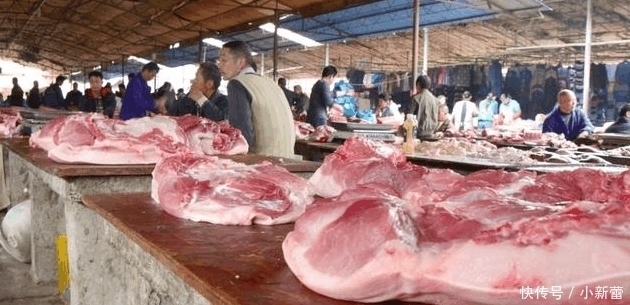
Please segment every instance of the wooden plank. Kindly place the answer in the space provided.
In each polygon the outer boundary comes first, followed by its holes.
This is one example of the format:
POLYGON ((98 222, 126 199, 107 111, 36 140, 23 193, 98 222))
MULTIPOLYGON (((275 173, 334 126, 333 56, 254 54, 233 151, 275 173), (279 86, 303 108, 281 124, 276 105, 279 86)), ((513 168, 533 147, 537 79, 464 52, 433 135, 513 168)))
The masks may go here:
POLYGON ((551 165, 535 166, 530 166, 521 168, 522 170, 531 171, 543 174, 546 173, 553 173, 567 171, 572 171, 585 168, 592 169, 612 174, 621 173, 628 170, 628 168, 621 166, 617 166, 590 164, 555 164, 551 165))
POLYGON ((500 169, 512 166, 515 164, 493 162, 489 160, 485 159, 468 157, 443 155, 444 156, 430 156, 416 153, 412 155, 407 155, 407 160, 416 164, 420 164, 428 166, 435 166, 440 165, 458 167, 462 166, 483 169, 500 169))
MULTIPOLYGON (((417 153, 410 155, 406 155, 407 160, 411 163, 428 167, 444 168, 448 168, 465 172, 469 172, 477 170, 488 169, 499 169, 517 166, 513 164, 492 162, 486 159, 472 158, 468 157, 444 156, 430 156, 417 153)), ((311 148, 326 153, 332 153, 341 145, 334 143, 322 143, 308 142, 306 145, 311 148)))
POLYGON ((265 161, 270 162, 279 166, 283 167, 289 171, 294 173, 299 172, 314 172, 321 166, 321 162, 308 161, 276 157, 256 155, 236 155, 232 156, 217 156, 221 158, 230 159, 234 161, 243 163, 248 164, 255 164, 260 163, 265 161))
MULTIPOLYGON (((1 144, 34 165, 51 174, 62 178, 75 177, 100 176, 146 176, 151 174, 155 166, 154 164, 136 165, 105 165, 83 164, 65 164, 56 162, 47 157, 47 152, 39 148, 34 148, 29 145, 28 138, 1 139, 1 144)), ((316 162, 255 155, 240 155, 238 156, 219 156, 217 157, 224 158, 247 164, 256 164, 265 161, 267 161, 285 168, 291 172, 313 172, 317 170, 322 163, 316 162)))
MULTIPOLYGON (((165 267, 170 269, 192 287, 214 304, 253 304, 266 305, 321 304, 336 305, 357 303, 334 300, 318 294, 303 286, 292 273, 284 261, 281 245, 287 233, 293 230, 293 224, 270 226, 225 226, 185 220, 174 217, 161 210, 152 200, 149 193, 113 194, 83 197, 84 203, 95 211, 136 243, 145 251, 156 257, 165 267)), ((408 304, 396 301, 382 304, 408 304)))
POLYGON ((150 175, 155 165, 102 165, 80 164, 63 164, 54 161, 47 156, 47 152, 41 149, 30 147, 28 138, 14 138, 10 139, 2 139, 1 144, 34 165, 51 174, 62 178, 73 177, 98 176, 141 176, 150 175))

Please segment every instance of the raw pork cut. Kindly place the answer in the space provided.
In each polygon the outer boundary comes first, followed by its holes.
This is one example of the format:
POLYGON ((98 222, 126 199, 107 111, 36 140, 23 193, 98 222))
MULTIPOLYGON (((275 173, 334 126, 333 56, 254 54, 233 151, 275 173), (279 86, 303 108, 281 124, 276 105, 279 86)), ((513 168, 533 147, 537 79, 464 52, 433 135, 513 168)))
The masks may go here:
POLYGON ((21 119, 19 115, 6 111, 8 112, 0 112, 0 137, 10 137, 17 132, 20 122, 21 124, 21 119))
POLYGON ((416 181, 426 172, 425 168, 407 163, 405 155, 397 148, 383 143, 370 141, 357 137, 347 139, 333 154, 326 156, 323 163, 308 181, 316 195, 323 197, 333 197, 338 195, 344 190, 353 188, 359 185, 370 183, 377 183, 394 187, 399 191, 406 189, 409 181, 416 181))
POLYGON ((310 134, 314 132, 315 132, 315 128, 310 124, 305 122, 295 121, 294 119, 294 126, 296 134, 296 140, 308 140, 310 134))
POLYGON ((403 182, 394 182, 405 169, 404 155, 397 151, 378 154, 383 144, 354 140, 347 143, 321 166, 327 171, 312 183, 331 181, 326 187, 317 189, 332 198, 317 199, 296 222, 293 232, 288 234, 282 245, 286 263, 301 282, 318 293, 337 299, 366 302, 376 302, 394 299, 441 304, 626 304, 630 302, 610 299, 595 299, 595 289, 621 287, 622 300, 629 298, 630 271, 630 170, 619 174, 609 174, 590 169, 543 175, 525 171, 511 172, 496 170, 481 171, 465 176, 450 171, 419 168, 403 182), (534 290, 539 287, 559 289, 565 294, 559 299, 548 294, 546 299, 534 295, 535 301, 524 299, 529 289, 534 290), (354 147, 354 155, 343 149, 347 145, 354 147), (380 173, 383 178, 363 178, 380 173))
POLYGON ((176 118, 177 122, 179 126, 187 136, 189 141, 189 145, 193 151, 200 151, 207 155, 226 155, 247 154, 249 148, 245 138, 241 134, 240 130, 229 125, 226 121, 216 122, 196 116, 188 115, 176 118))
POLYGON ((333 127, 326 125, 321 125, 316 128, 314 132, 309 135, 309 139, 310 141, 319 142, 327 142, 335 131, 336 131, 333 127))
POLYGON ((188 154, 165 158, 158 163, 153 171, 152 190, 152 198, 168 213, 181 218, 227 225, 249 225, 253 224, 272 225, 292 222, 304 212, 306 205, 311 203, 313 199, 306 180, 291 173, 279 166, 266 162, 255 165, 247 165, 229 160, 206 156, 197 156, 188 154))
POLYGON ((31 146, 41 148, 47 151, 50 158, 60 163, 81 163, 118 165, 125 164, 155 164, 161 157, 190 151, 207 154, 234 154, 247 152, 248 147, 246 141, 237 129, 221 124, 189 116, 177 119, 164 116, 146 117, 124 121, 110 119, 100 114, 81 114, 64 117, 58 117, 48 122, 43 128, 32 135, 30 139, 31 146))
MULTIPOLYGON (((531 202, 499 194, 489 189, 481 197, 478 190, 469 191, 470 195, 433 204, 403 200, 389 187, 367 184, 333 198, 316 200, 296 222, 294 231, 288 234, 283 244, 285 261, 301 282, 314 291, 338 299, 366 302, 376 302, 393 299, 441 304, 531 304, 522 298, 521 289, 558 286, 567 295, 573 287, 576 291, 574 298, 561 304, 628 304, 601 300, 578 298, 579 292, 601 286, 630 286, 630 207, 619 202, 599 203, 580 201, 564 207, 531 202)), ((559 304, 555 298, 537 300, 537 304, 559 304)))

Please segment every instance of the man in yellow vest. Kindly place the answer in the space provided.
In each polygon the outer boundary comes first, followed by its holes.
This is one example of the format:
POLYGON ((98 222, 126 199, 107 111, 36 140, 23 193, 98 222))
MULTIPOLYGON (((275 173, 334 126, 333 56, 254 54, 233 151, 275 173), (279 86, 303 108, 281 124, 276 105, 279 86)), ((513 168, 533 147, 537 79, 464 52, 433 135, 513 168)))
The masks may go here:
POLYGON ((254 61, 249 47, 244 41, 232 41, 224 44, 220 53, 218 66, 224 79, 229 80, 227 87, 228 99, 228 120, 231 125, 241 130, 249 145, 249 153, 256 154, 289 158, 294 158, 295 135, 293 117, 289 104, 282 90, 269 78, 256 74, 254 61))

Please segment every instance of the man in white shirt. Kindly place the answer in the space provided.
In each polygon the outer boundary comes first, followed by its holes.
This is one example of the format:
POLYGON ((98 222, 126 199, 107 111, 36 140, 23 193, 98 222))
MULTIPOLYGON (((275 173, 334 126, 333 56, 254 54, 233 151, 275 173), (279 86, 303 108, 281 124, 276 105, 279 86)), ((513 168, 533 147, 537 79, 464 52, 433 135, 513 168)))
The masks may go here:
POLYGON ((479 114, 476 105, 471 100, 471 95, 469 91, 465 91, 462 95, 462 100, 455 103, 452 113, 452 119, 453 127, 460 130, 473 129, 473 117, 475 117, 479 114))

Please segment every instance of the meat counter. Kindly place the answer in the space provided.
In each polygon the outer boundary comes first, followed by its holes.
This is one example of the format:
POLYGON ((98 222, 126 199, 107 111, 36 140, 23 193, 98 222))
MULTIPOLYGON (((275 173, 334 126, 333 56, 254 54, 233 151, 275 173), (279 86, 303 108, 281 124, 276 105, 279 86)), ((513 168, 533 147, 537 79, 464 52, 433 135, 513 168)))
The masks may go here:
MULTIPOLYGON (((72 302, 78 304, 102 304, 113 299, 122 304, 142 303, 197 304, 315 304, 340 305, 357 303, 334 300, 318 294, 303 286, 291 272, 284 261, 281 246, 283 239, 293 228, 293 224, 269 226, 226 226, 190 221, 174 217, 161 210, 152 200, 148 193, 116 194, 84 197, 85 206, 77 203, 70 204, 67 209, 67 221, 69 243, 74 246, 70 253, 72 288, 72 302)), ((408 304, 394 301, 386 304, 408 304)))

